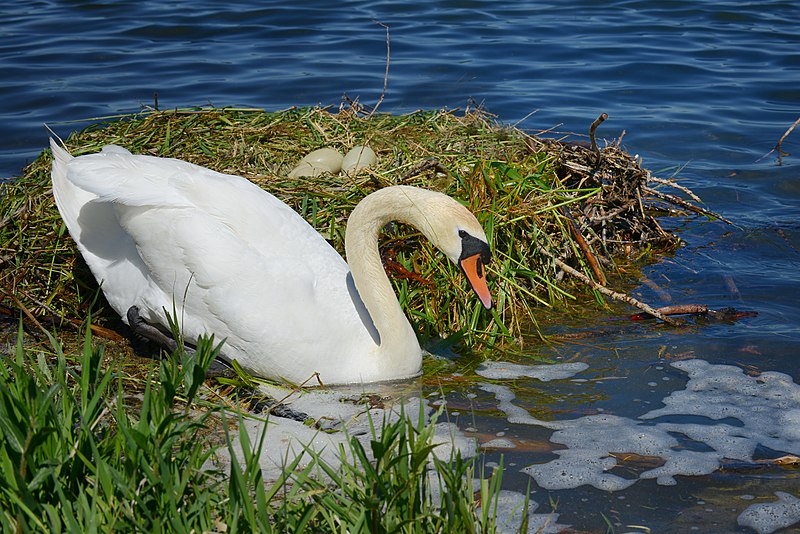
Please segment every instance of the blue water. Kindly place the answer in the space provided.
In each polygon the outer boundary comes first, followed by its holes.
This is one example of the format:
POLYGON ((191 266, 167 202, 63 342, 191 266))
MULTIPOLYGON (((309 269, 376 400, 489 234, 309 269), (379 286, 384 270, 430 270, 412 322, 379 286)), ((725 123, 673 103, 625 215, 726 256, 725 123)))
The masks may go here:
MULTIPOLYGON (((784 140, 784 157, 769 152, 787 128, 800 116, 800 2, 633 1, 591 2, 446 1, 402 2, 347 0, 339 2, 305 1, 300 8, 288 2, 229 2, 223 7, 209 0, 160 2, 54 1, 7 2, 0 9, 0 179, 14 176, 46 146, 45 122, 61 135, 88 125, 87 119, 137 111, 158 98, 160 108, 210 104, 252 106, 273 110, 314 104, 337 105, 345 94, 369 106, 377 102, 383 86, 387 52, 384 24, 390 29, 391 54, 387 93, 380 110, 399 114, 422 108, 458 108, 477 101, 503 121, 526 129, 584 133, 602 111, 611 115, 598 132, 611 139, 625 132, 624 144, 659 176, 676 175, 703 198, 709 208, 736 222, 736 227, 698 219, 680 223, 677 229, 689 245, 645 270, 662 292, 643 285, 635 293, 655 305, 687 301, 759 311, 758 318, 677 332, 621 335, 609 343, 625 357, 615 357, 608 349, 558 348, 558 357, 580 357, 592 366, 638 379, 657 358, 659 346, 672 353, 784 372, 799 380, 800 325, 800 127, 784 140)), ((605 494, 558 494, 559 498, 583 509, 561 519, 579 528, 602 530, 613 504, 605 494)), ((670 506, 685 507, 686 495, 712 490, 717 481, 692 480, 672 490, 650 486, 653 491, 673 491, 670 506)), ((616 524, 651 524, 666 532, 664 515, 626 517, 623 509, 616 524)), ((603 409, 623 410, 628 398, 610 385, 603 392, 603 409)), ((723 519, 719 531, 736 531, 735 514, 723 519)), ((798 491, 787 478, 783 490, 798 491)))

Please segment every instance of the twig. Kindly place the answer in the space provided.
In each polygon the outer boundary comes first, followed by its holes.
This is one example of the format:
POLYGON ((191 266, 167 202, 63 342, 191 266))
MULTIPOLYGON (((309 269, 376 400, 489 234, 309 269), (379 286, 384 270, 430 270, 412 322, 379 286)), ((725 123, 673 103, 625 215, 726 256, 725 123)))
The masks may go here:
POLYGON ((11 294, 6 295, 11 298, 17 306, 19 310, 21 310, 34 325, 46 335, 49 333, 36 318, 32 314, 27 308, 15 295, 11 294))
POLYGON ((785 133, 784 133, 775 146, 773 150, 778 150, 776 151, 782 152, 781 148, 782 144, 785 139, 794 129, 800 122, 800 116, 785 133))
POLYGON ((605 121, 608 117, 608 113, 602 113, 592 124, 590 128, 590 132, 591 148, 594 153, 599 157, 599 149, 598 149, 595 137, 595 131, 600 124, 605 121))
POLYGON ((598 283, 592 280, 584 274, 576 270, 557 258, 549 252, 540 246, 539 251, 553 260, 558 267, 569 274, 579 279, 594 289, 610 297, 615 300, 625 302, 657 318, 670 325, 677 326, 677 322, 662 314, 657 310, 646 304, 626 294, 613 291, 598 283))
POLYGON ((513 128, 515 128, 520 124, 526 120, 539 111, 538 109, 534 109, 525 116, 510 126, 513 128))
MULTIPOLYGON (((717 310, 709 309, 707 305, 699 304, 686 304, 682 305, 674 305, 658 308, 658 312, 664 315, 692 315, 703 316, 716 321, 733 321, 747 317, 755 317, 759 313, 752 311, 742 311, 732 308, 724 308, 717 310)), ((651 318, 651 314, 647 313, 640 313, 630 317, 631 320, 642 320, 651 318)))
MULTIPOLYGON (((52 314, 50 315, 43 315, 37 318, 33 315, 15 295, 0 287, 0 296, 10 298, 17 306, 19 311, 23 313, 40 329, 44 330, 43 324, 53 327, 59 327, 68 324, 80 330, 84 323, 76 319, 68 318, 52 309, 44 303, 28 295, 23 295, 52 314)), ((93 334, 114 341, 124 341, 125 337, 114 331, 104 327, 89 323, 89 327, 93 334)), ((7 310, 0 308, 0 315, 10 315, 12 308, 7 310)))
POLYGON ((757 160, 756 161, 760 161, 768 156, 773 152, 778 151, 779 159, 783 152, 781 147, 783 142, 788 136, 800 123, 800 116, 788 129, 787 129, 773 148, 766 154, 757 160))
POLYGON ((436 157, 432 158, 429 158, 417 164, 413 167, 401 177, 400 181, 403 182, 430 169, 434 169, 438 172, 445 174, 449 174, 448 169, 441 164, 436 157))
POLYGON ((412 280, 428 286, 429 287, 435 287, 434 283, 415 272, 408 270, 400 263, 395 260, 396 255, 395 251, 390 250, 384 258, 385 269, 397 278, 412 280))
POLYGON ((378 101, 369 114, 368 118, 374 114, 384 99, 386 94, 388 82, 388 78, 390 62, 390 32, 388 26, 378 21, 372 21, 385 29, 386 37, 386 46, 387 50, 386 55, 386 65, 382 91, 378 101))
POLYGON ((605 285, 607 281, 605 276, 587 242, 580 230, 575 220, 567 206, 562 206, 561 211, 566 217, 571 230, 594 274, 599 283, 605 285))
POLYGON ((658 308, 657 310, 664 315, 680 315, 684 314, 693 315, 700 315, 707 314, 709 310, 707 305, 699 304, 684 304, 682 305, 671 305, 658 308))
POLYGON ((590 222, 594 224, 609 220, 613 218, 630 209, 636 202, 635 200, 630 200, 621 206, 612 210, 601 215, 593 215, 589 218, 590 222))
POLYGON ((690 211, 715 218, 730 225, 734 225, 734 223, 726 218, 716 213, 688 202, 676 196, 665 193, 649 188, 643 188, 646 193, 660 199, 682 207, 690 211))
POLYGON ((652 176, 653 175, 648 175, 648 181, 651 181, 665 185, 679 190, 690 196, 694 201, 699 202, 703 201, 693 192, 688 188, 673 181, 652 176))

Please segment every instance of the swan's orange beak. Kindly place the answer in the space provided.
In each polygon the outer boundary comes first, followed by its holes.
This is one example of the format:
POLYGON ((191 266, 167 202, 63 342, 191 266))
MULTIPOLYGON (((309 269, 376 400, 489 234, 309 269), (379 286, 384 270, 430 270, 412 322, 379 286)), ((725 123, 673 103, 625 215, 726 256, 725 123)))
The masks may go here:
POLYGON ((481 254, 479 253, 461 259, 459 263, 469 282, 478 297, 486 309, 491 309, 492 305, 492 298, 487 284, 485 271, 481 254))

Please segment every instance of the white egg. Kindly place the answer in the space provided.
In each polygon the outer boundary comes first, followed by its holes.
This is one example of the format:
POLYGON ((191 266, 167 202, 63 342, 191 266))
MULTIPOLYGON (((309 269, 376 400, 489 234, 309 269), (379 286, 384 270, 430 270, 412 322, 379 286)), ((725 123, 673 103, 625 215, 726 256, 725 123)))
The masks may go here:
POLYGON ((344 156, 342 164, 342 171, 349 175, 353 175, 359 172, 360 170, 371 167, 377 163, 377 157, 374 151, 369 146, 356 145, 344 156))
POLYGON ((326 173, 337 174, 342 168, 343 157, 340 152, 332 148, 325 147, 312 152, 303 157, 295 168, 287 175, 292 178, 317 176, 326 173))

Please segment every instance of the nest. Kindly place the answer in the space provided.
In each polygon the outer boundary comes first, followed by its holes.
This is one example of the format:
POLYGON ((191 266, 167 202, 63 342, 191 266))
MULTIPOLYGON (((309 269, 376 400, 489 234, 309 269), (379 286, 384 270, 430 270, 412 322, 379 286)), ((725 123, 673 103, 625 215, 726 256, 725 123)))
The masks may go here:
MULTIPOLYGON (((486 113, 446 111, 420 112, 407 115, 366 114, 355 105, 338 109, 310 108, 271 112, 249 109, 152 110, 94 125, 70 136, 65 143, 74 156, 97 151, 105 144, 116 143, 136 153, 180 158, 224 172, 244 176, 289 203, 343 253, 344 222, 356 203, 373 189, 400 183, 440 190, 464 202, 478 216, 492 243, 495 258, 488 271, 497 309, 488 314, 471 297, 458 271, 411 228, 389 228, 381 250, 402 303, 423 339, 453 332, 477 346, 514 338, 529 330, 535 308, 605 287, 621 265, 680 247, 680 238, 663 229, 658 218, 710 213, 688 200, 662 191, 666 186, 696 201, 691 193, 672 181, 656 178, 616 142, 597 149, 592 128, 591 145, 536 136, 499 124, 486 113), (371 146, 379 156, 379 165, 356 176, 332 175, 289 180, 288 172, 304 154, 326 145, 346 151, 357 143, 371 146)), ((55 208, 50 189, 49 171, 51 156, 48 149, 16 179, 3 185, 0 200, 0 298, 8 316, 22 309, 31 320, 81 323, 91 311, 94 324, 118 330, 120 321, 103 301, 96 283, 80 257, 55 208)))

